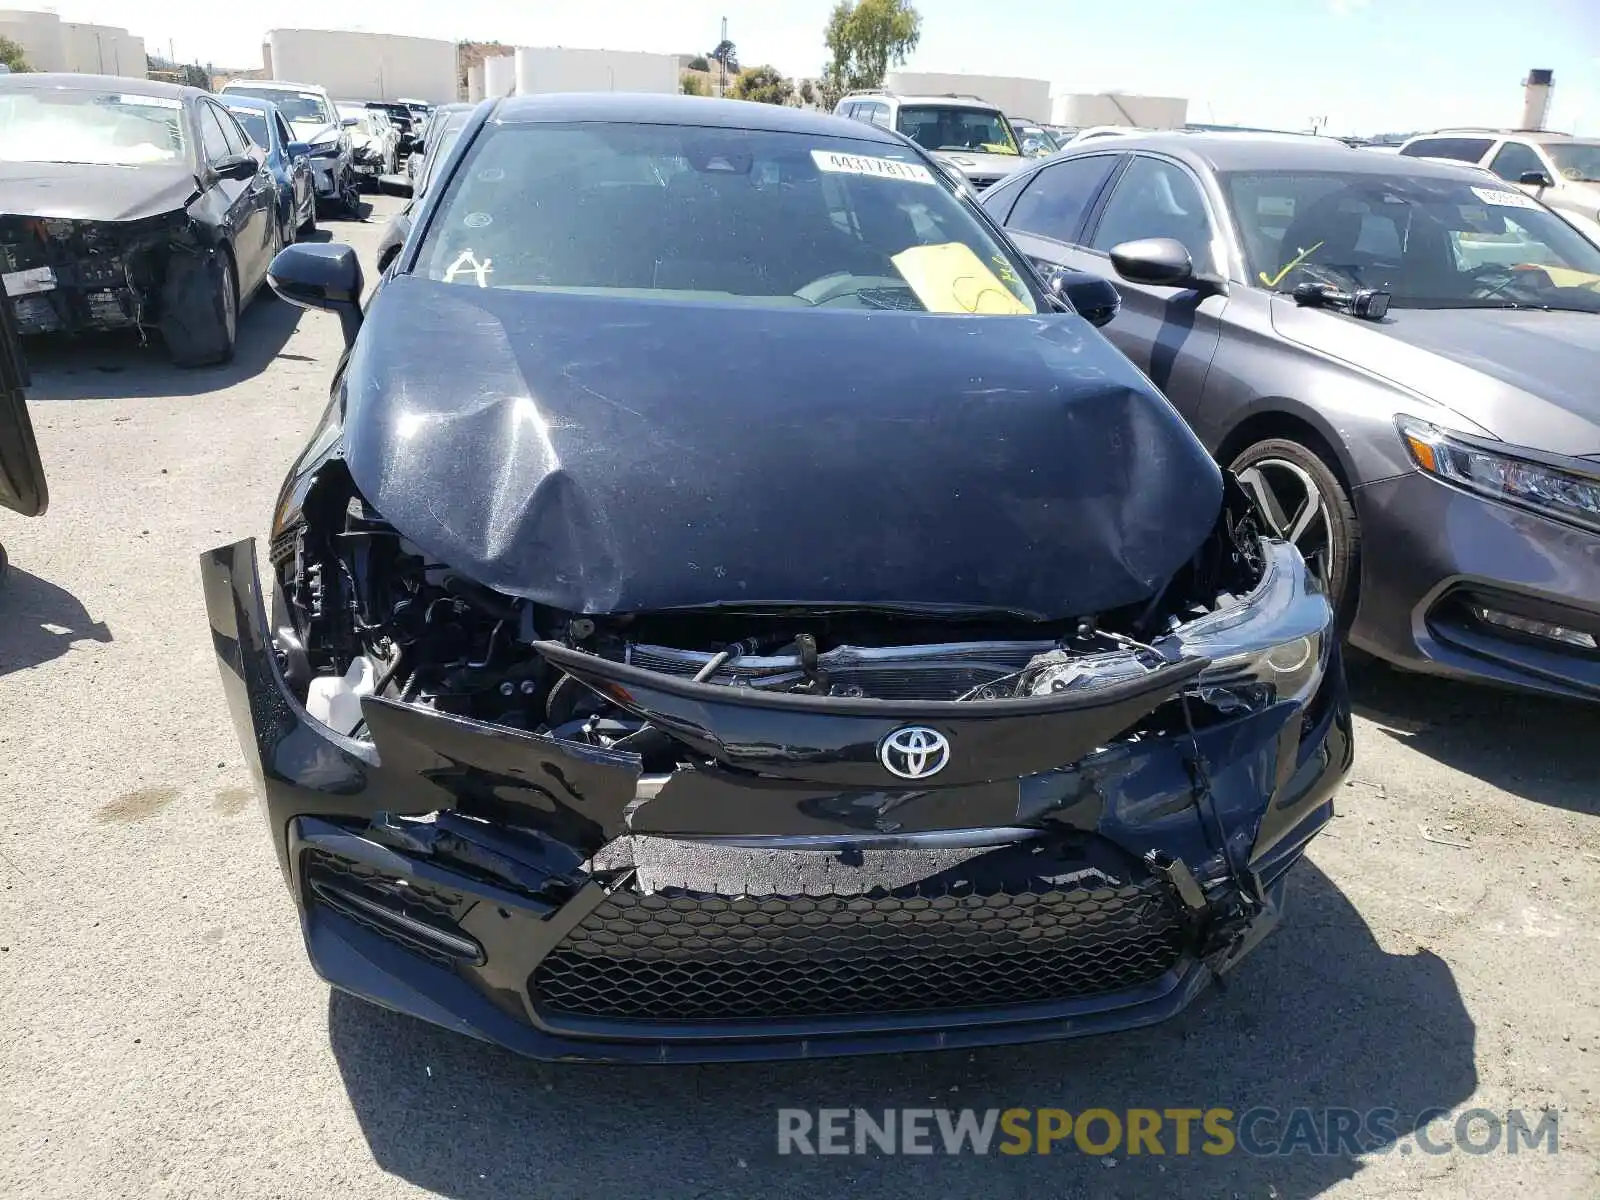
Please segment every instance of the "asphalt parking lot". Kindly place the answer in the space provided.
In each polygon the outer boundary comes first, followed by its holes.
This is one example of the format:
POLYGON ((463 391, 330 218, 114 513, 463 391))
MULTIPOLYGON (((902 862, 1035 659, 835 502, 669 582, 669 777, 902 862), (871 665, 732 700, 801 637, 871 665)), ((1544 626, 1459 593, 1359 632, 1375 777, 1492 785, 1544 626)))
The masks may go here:
MULTIPOLYGON (((1399 675, 1369 662, 1351 665, 1358 710, 1357 762, 1335 821, 1293 879, 1290 919, 1231 980, 1175 1022, 1135 1035, 1038 1047, 808 1063, 687 1068, 599 1068, 540 1065, 329 992, 308 967, 216 677, 196 566, 203 549, 264 532, 280 479, 322 409, 339 348, 338 322, 261 295, 242 316, 238 359, 227 367, 181 372, 132 339, 35 348, 32 411, 52 493, 45 519, 0 519, 14 569, 0 603, 0 993, 0 1195, 24 1197, 588 1196, 1071 1195, 1580 1197, 1600 1193, 1600 712, 1399 675), (945 1108, 1393 1108, 1401 1115, 1386 1154, 1141 1155, 779 1157, 778 1108, 945 1108), (1471 1109, 1559 1113, 1559 1150, 1426 1153, 1412 1135, 1419 1114, 1446 1109, 1428 1144, 1448 1144, 1457 1115, 1471 1109)), ((395 198, 377 197, 369 221, 323 224, 369 259, 395 198)))

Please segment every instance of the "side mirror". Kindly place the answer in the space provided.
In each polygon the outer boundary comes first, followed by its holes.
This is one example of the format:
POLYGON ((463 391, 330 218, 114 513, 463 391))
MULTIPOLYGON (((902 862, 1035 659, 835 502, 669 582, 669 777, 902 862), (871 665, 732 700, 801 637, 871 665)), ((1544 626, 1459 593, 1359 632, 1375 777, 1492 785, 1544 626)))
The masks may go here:
POLYGON ((340 120, 340 125, 345 128, 353 128, 359 124, 359 118, 353 117, 345 117, 340 120))
POLYGON ((225 157, 214 164, 214 169, 219 177, 234 180, 248 180, 254 177, 260 167, 259 161, 251 154, 239 154, 225 157))
POLYGON ((1518 180, 1520 185, 1536 187, 1541 189, 1553 186, 1553 181, 1544 171, 1528 171, 1521 174, 1518 180))
POLYGON ((362 322, 360 302, 364 286, 364 279, 356 252, 352 246, 335 243, 295 243, 281 250, 269 266, 268 281, 273 290, 288 303, 307 309, 316 308, 335 312, 339 317, 346 347, 353 345, 362 322))
POLYGON ((1156 286, 1219 289, 1220 280, 1195 273, 1189 252, 1181 242, 1171 238, 1149 238, 1120 243, 1110 250, 1110 261, 1119 275, 1130 282, 1156 286))
POLYGON ((1047 282, 1047 289, 1053 297, 1066 302, 1080 315, 1096 327, 1103 327, 1115 318, 1120 309, 1120 294, 1110 281, 1096 274, 1064 268, 1058 268, 1051 272, 1047 282))
POLYGON ((286 144, 285 151, 291 160, 309 156, 310 150, 309 145, 302 141, 293 141, 286 144))

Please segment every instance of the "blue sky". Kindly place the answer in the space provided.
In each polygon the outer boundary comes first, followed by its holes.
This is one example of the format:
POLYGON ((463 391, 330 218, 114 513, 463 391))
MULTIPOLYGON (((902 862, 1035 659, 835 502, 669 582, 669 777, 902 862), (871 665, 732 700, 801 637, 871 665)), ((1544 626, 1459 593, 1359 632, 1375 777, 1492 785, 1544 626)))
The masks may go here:
MULTIPOLYGON (((1191 119, 1299 128, 1325 116, 1332 132, 1376 132, 1457 124, 1513 124, 1521 114, 1521 79, 1532 66, 1557 72, 1551 126, 1600 136, 1600 0, 1058 0, 919 0, 925 34, 909 68, 1049 78, 1055 91, 1117 90, 1189 97, 1191 119)), ((362 28, 432 37, 493 39, 512 44, 585 46, 669 52, 705 51, 715 43, 722 15, 745 63, 772 62, 790 74, 816 74, 825 57, 821 34, 832 0, 603 0, 587 4, 509 4, 502 0, 375 0, 358 6, 336 0, 276 0, 268 6, 199 0, 56 0, 62 18, 127 26, 155 49, 172 40, 180 57, 231 65, 257 65, 265 27, 362 28)))

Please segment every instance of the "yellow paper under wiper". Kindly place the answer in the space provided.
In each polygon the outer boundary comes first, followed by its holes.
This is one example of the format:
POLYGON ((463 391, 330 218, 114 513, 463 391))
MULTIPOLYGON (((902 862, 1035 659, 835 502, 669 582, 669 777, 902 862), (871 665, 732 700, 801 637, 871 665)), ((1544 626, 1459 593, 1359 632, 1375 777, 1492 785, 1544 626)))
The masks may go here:
POLYGON ((1536 270, 1543 271, 1555 286, 1565 288, 1584 288, 1600 291, 1600 275, 1574 269, 1545 264, 1529 264, 1519 264, 1514 270, 1536 270))
POLYGON ((963 242, 912 247, 892 257, 892 262, 928 312, 1003 315, 1025 315, 1031 311, 1008 289, 988 266, 963 242))

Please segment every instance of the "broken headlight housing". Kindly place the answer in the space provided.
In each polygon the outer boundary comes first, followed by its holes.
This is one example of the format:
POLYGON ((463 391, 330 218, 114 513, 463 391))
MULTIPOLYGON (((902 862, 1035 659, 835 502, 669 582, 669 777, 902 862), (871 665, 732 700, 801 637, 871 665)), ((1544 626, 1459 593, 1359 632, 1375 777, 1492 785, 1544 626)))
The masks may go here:
POLYGON ((1569 467, 1503 450, 1462 436, 1449 434, 1433 425, 1407 417, 1397 417, 1397 425, 1414 463, 1426 474, 1486 496, 1532 510, 1555 519, 1600 531, 1600 475, 1575 462, 1569 467))
POLYGON ((1262 707, 1280 701, 1305 701, 1314 695, 1323 678, 1335 637, 1333 613, 1320 585, 1297 550, 1283 541, 1263 541, 1263 574, 1253 591, 1230 606, 1188 622, 1153 644, 1156 649, 1185 656, 1203 656, 1212 661, 1194 685, 1201 698, 1225 710, 1262 707))

